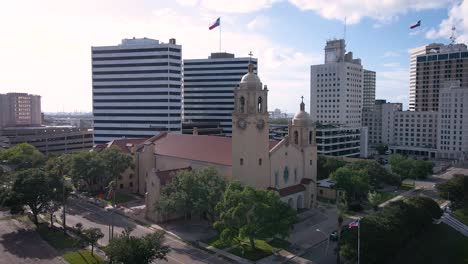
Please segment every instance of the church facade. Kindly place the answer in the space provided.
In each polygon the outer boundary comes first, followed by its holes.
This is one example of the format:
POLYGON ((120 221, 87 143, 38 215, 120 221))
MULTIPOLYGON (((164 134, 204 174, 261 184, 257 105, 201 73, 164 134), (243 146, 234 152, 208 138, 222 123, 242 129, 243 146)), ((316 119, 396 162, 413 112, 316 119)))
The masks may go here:
POLYGON ((154 209, 154 204, 159 198, 163 187, 181 170, 194 170, 213 165, 227 180, 238 180, 242 183, 256 188, 272 190, 278 193, 283 201, 296 210, 311 208, 316 206, 317 149, 315 138, 315 128, 303 102, 300 103, 299 111, 289 123, 289 134, 280 141, 273 141, 269 139, 269 118, 267 106, 268 90, 253 71, 253 67, 249 64, 249 71, 242 79, 239 85, 235 90, 235 107, 233 113, 232 138, 216 136, 163 133, 146 140, 133 148, 138 182, 138 192, 146 197, 146 217, 153 221, 160 222, 177 217, 164 215, 154 209))

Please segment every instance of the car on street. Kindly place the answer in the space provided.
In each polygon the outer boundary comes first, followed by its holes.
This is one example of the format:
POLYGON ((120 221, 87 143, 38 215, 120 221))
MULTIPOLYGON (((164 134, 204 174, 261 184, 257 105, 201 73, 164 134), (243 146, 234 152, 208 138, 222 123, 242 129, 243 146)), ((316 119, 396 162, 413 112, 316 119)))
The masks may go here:
POLYGON ((338 233, 335 229, 335 231, 333 231, 330 235, 329 239, 332 241, 337 241, 338 239, 338 233))

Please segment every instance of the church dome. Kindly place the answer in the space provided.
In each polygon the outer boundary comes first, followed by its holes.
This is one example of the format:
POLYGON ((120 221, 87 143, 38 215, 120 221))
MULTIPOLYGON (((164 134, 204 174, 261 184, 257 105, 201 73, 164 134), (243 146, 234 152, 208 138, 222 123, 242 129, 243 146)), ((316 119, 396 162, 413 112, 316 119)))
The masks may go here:
POLYGON ((300 105, 300 111, 295 114, 292 120, 293 125, 309 125, 309 124, 311 121, 310 115, 305 111, 305 105, 303 101, 302 101, 300 105))
POLYGON ((248 69, 248 73, 243 76, 240 83, 240 88, 243 89, 261 90, 262 88, 262 84, 260 79, 253 71, 253 64, 249 64, 248 69))

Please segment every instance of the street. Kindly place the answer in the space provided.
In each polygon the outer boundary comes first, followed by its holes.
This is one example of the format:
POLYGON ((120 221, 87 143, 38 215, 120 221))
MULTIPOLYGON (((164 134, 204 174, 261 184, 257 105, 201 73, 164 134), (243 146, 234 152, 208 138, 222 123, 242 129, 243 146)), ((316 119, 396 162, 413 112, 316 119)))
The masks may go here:
MULTIPOLYGON (((109 240, 109 226, 112 221, 111 213, 102 208, 80 200, 75 198, 70 198, 67 207, 67 219, 66 217, 67 226, 74 226, 79 222, 83 224, 83 228, 87 228, 96 227, 101 229, 105 236, 98 242, 102 245, 107 245, 109 240)), ((193 263, 197 264, 206 263, 226 263, 227 261, 223 259, 219 259, 214 255, 193 247, 183 242, 168 235, 166 235, 166 244, 171 247, 171 251, 167 256, 168 261, 157 261, 160 263, 169 263, 178 264, 193 263)), ((114 214, 114 236, 119 234, 127 227, 133 228, 132 235, 137 236, 142 236, 154 232, 154 230, 136 223, 132 220, 118 214, 114 214)), ((63 215, 60 210, 56 215, 60 220, 63 215)))

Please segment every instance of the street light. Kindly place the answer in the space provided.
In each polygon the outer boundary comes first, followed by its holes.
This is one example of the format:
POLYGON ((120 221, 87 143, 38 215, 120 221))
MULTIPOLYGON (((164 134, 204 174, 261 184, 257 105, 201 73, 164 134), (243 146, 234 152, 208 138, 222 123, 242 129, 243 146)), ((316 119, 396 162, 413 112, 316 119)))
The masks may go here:
POLYGON ((322 233, 327 239, 327 244, 326 248, 325 255, 328 255, 328 250, 329 246, 330 238, 327 234, 319 229, 316 229, 316 231, 322 233))

